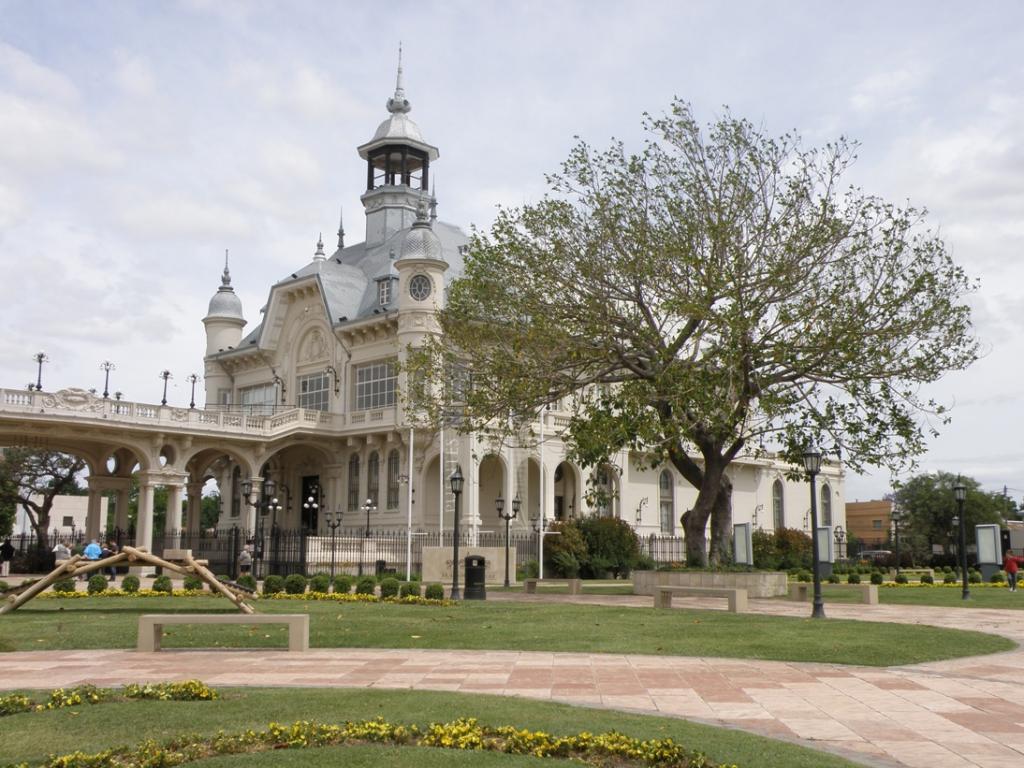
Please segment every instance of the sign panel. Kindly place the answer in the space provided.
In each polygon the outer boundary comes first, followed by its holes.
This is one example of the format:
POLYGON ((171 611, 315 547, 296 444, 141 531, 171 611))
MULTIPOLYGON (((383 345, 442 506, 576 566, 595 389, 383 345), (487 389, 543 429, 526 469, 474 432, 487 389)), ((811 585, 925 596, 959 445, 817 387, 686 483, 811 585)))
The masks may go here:
POLYGON ((997 565, 1001 564, 1000 526, 996 524, 983 524, 975 526, 978 557, 978 565, 997 565))
POLYGON ((819 563, 834 563, 833 535, 833 531, 831 526, 819 526, 816 530, 818 545, 819 563))
POLYGON ((752 533, 752 527, 751 523, 740 523, 734 525, 734 562, 737 564, 745 564, 749 566, 753 566, 752 533))

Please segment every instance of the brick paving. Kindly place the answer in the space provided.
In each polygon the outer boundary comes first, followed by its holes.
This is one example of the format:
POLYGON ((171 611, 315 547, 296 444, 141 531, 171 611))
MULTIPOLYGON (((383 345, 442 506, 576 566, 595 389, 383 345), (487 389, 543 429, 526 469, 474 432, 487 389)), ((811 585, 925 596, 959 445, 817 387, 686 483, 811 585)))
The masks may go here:
MULTIPOLYGON (((46 688, 90 682, 105 686, 128 682, 199 678, 211 685, 369 687, 496 694, 684 718, 733 727, 838 753, 870 765, 931 768, 1024 766, 1024 651, 894 668, 689 657, 500 651, 317 649, 301 654, 262 650, 170 651, 145 655, 123 650, 6 653, 0 688, 46 688)), ((920 606, 870 606, 833 604, 826 606, 829 617, 927 624, 995 632, 1024 643, 1024 611, 976 609, 954 611, 920 606)), ((491 600, 573 600, 633 607, 648 606, 651 598, 583 596, 532 596, 492 593, 491 600)), ((760 600, 751 602, 752 612, 807 616, 809 605, 760 600)), ((720 608, 720 601, 676 600, 680 607, 720 608)))

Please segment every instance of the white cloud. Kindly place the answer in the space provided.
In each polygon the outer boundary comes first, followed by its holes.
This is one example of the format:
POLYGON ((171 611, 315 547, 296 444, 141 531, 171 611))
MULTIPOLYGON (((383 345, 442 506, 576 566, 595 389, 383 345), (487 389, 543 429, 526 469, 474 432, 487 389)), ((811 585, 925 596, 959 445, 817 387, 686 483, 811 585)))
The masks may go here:
POLYGON ((63 74, 39 64, 24 52, 0 41, 0 86, 33 97, 37 97, 50 102, 54 101, 66 104, 76 102, 80 99, 78 90, 71 80, 63 74))
POLYGON ((862 112, 884 111, 904 108, 912 104, 920 88, 926 79, 926 73, 920 67, 907 67, 875 73, 858 82, 850 98, 850 104, 856 110, 862 112))
POLYGON ((138 55, 123 50, 115 51, 115 59, 114 82, 128 95, 134 97, 148 97, 154 94, 156 90, 156 80, 149 61, 138 55))
MULTIPOLYGON (((17 190, 0 183, 0 234, 6 229, 11 228, 23 218, 25 213, 25 206, 23 198, 17 190)), ((0 247, 2 247, 2 235, 0 235, 0 247)))
POLYGON ((136 234, 154 238, 171 236, 176 237, 198 237, 216 240, 245 234, 250 224, 248 218, 239 211, 215 202, 203 201, 181 193, 161 194, 139 194, 139 199, 124 203, 115 215, 121 224, 136 234))

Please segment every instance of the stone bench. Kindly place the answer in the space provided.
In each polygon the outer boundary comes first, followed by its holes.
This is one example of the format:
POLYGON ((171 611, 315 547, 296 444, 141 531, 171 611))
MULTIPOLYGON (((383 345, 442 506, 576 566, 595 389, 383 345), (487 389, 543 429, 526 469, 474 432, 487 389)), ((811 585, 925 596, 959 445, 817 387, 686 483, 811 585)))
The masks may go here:
POLYGON ((578 595, 582 593, 582 581, 579 579, 546 579, 528 578, 524 580, 524 591, 528 594, 536 594, 538 585, 549 586, 567 586, 570 595, 578 595))
POLYGON ((654 608, 671 608, 673 595, 686 596, 727 598, 728 602, 728 611, 736 613, 746 611, 748 606, 748 597, 746 589, 738 588, 725 588, 678 586, 655 586, 654 591, 654 608))
MULTIPOLYGON (((838 588, 845 589, 859 590, 862 604, 876 605, 879 603, 878 594, 878 585, 872 584, 828 584, 830 589, 838 588)), ((807 601, 812 593, 813 584, 804 582, 797 582, 789 584, 789 599, 797 601, 807 601)))
POLYGON ((139 617, 137 652, 155 652, 160 649, 163 626, 170 624, 208 624, 225 625, 286 624, 288 628, 289 644, 288 651, 293 652, 309 651, 309 614, 248 614, 238 613, 236 614, 144 614, 139 617))

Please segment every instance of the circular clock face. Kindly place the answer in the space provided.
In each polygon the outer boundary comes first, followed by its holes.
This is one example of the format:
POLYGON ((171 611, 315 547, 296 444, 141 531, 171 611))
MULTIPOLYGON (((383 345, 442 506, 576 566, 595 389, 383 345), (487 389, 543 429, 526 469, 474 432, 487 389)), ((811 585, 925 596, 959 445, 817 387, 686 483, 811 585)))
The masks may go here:
POLYGON ((419 274, 412 277, 409 284, 409 292, 411 297, 418 301, 424 300, 430 296, 432 288, 431 280, 425 275, 419 274))

